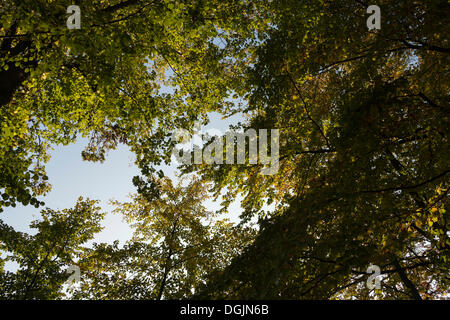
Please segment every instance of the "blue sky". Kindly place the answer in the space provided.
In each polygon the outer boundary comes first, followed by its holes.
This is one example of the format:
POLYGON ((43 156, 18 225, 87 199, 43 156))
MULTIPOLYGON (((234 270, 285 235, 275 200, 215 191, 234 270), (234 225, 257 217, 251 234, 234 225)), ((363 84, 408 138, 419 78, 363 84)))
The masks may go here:
MULTIPOLYGON (((122 220, 121 216, 110 213, 112 208, 109 204, 109 200, 127 201, 129 193, 134 193, 136 190, 132 183, 133 176, 138 175, 140 170, 134 165, 134 156, 125 145, 119 145, 117 149, 109 152, 104 163, 95 163, 82 160, 81 152, 88 143, 88 139, 79 139, 76 143, 68 146, 58 146, 51 152, 52 158, 46 166, 47 174, 53 189, 46 196, 39 199, 45 202, 45 206, 56 210, 73 207, 79 196, 96 200, 100 200, 100 204, 103 210, 108 213, 103 223, 105 228, 93 241, 98 242, 111 242, 118 239, 122 245, 131 235, 131 230, 122 220)), ((18 231, 33 233, 28 224, 33 220, 40 218, 40 210, 30 206, 24 207, 18 203, 16 208, 8 208, 0 215, 0 219, 13 227, 18 231)), ((230 124, 234 124, 243 119, 239 115, 223 120, 219 114, 213 113, 210 117, 210 122, 204 129, 215 129, 225 133, 230 124)), ((238 199, 230 208, 229 218, 233 221, 237 221, 241 210, 238 199)), ((175 180, 176 165, 161 167, 167 176, 175 180)), ((208 200, 204 203, 209 210, 218 210, 218 204, 208 200)))

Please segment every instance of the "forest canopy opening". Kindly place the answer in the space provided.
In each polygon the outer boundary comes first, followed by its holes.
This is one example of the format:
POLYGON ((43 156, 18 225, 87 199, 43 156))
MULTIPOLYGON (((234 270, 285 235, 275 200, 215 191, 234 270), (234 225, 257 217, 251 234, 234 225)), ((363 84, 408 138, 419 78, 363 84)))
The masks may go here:
MULTIPOLYGON (((0 256, 0 299, 440 299, 448 297, 450 240, 448 208, 449 146, 449 3, 443 0, 405 1, 380 0, 370 4, 363 1, 290 0, 286 1, 246 0, 146 0, 58 1, 14 0, 0 2, 0 211, 17 203, 40 209, 41 218, 31 225, 38 231, 34 235, 18 232, 0 219, 0 252, 9 254, 0 256), (95 200, 79 198, 74 207, 62 210, 42 209, 51 184, 46 173, 50 145, 71 145, 81 136, 90 140, 82 155, 84 160, 104 162, 108 151, 124 143, 135 154, 139 175, 130 178, 138 191, 128 203, 117 203, 117 208, 135 232, 125 246, 101 243, 89 248, 85 244, 99 232, 102 215, 95 200), (219 161, 183 163, 178 169, 189 180, 184 184, 175 184, 159 166, 171 164, 176 141, 171 136, 180 129, 193 134, 197 122, 206 125, 212 112, 228 117, 241 113, 244 119, 230 129, 246 132, 279 132, 278 140, 267 140, 267 145, 280 147, 274 174, 262 174, 263 163, 253 161, 248 148, 244 148, 243 161, 224 164, 219 161), (232 211, 231 202, 242 197, 242 211, 239 224, 210 219, 218 214, 232 211), (67 293, 68 266, 79 267, 79 286, 67 293), (217 213, 204 206, 204 200, 210 195, 222 200, 217 213), (5 261, 15 261, 20 266, 15 273, 4 269, 5 261), (248 222, 257 220, 256 231, 248 222)), ((213 137, 202 145, 201 153, 226 160, 231 145, 212 148, 213 137)), ((239 148, 239 139, 234 137, 231 148, 239 148)))

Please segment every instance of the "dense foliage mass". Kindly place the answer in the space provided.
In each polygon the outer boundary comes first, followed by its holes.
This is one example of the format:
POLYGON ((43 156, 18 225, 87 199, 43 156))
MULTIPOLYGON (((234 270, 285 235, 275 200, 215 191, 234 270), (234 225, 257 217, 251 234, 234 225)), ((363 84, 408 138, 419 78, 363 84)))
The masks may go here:
POLYGON ((0 246, 5 255, 0 261, 1 298, 65 298, 65 267, 75 263, 82 269, 81 287, 68 295, 77 298, 110 299, 212 298, 305 299, 331 299, 335 298, 434 299, 449 293, 449 253, 448 176, 450 172, 449 149, 449 3, 443 0, 406 1, 376 0, 382 11, 381 29, 367 29, 366 1, 289 0, 285 1, 245 0, 119 0, 77 1, 82 13, 81 30, 68 30, 66 9, 72 1, 13 0, 0 2, 0 208, 14 206, 18 202, 39 208, 51 185, 44 171, 50 148, 75 142, 81 136, 90 138, 82 157, 89 161, 104 161, 107 151, 124 142, 135 153, 142 176, 132 178, 138 192, 129 203, 117 204, 117 210, 135 229, 134 237, 122 248, 115 244, 85 245, 100 230, 101 215, 94 201, 80 199, 75 208, 56 212, 47 208, 42 211, 42 218, 31 225, 39 231, 33 236, 17 232, 2 222, 0 226, 0 246), (170 138, 175 129, 193 130, 195 120, 206 122, 212 110, 227 116, 241 112, 245 119, 239 129, 280 129, 279 171, 273 175, 260 175, 260 165, 188 165, 181 167, 182 173, 198 175, 185 185, 175 185, 154 168, 169 160, 175 143, 170 138), (223 213, 238 195, 243 196, 242 224, 236 226, 215 218, 202 205, 210 190, 216 198, 223 194, 223 213), (379 265, 383 279, 380 289, 367 289, 368 265, 379 265), (3 269, 6 260, 16 261, 20 268, 14 273, 3 269), (245 225, 253 218, 258 218, 258 232, 245 225), (275 211, 266 213, 264 204, 275 204, 275 211))

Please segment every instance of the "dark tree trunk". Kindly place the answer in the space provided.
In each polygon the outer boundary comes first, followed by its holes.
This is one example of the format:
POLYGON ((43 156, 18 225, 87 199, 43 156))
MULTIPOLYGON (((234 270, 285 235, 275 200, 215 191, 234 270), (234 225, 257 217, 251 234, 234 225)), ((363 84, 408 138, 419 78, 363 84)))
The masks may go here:
POLYGON ((20 68, 10 64, 8 64, 8 70, 4 70, 0 72, 0 106, 6 105, 10 102, 14 95, 14 94, 19 88, 23 82, 27 79, 27 74, 20 68))
POLYGON ((160 287, 158 293, 157 300, 161 300, 165 287, 167 279, 168 274, 170 271, 170 266, 169 266, 172 254, 172 250, 170 247, 169 252, 166 261, 164 269, 163 279, 162 279, 160 287))
POLYGON ((172 240, 173 242, 176 232, 177 225, 179 217, 178 215, 172 227, 168 241, 168 245, 169 249, 166 259, 164 269, 163 278, 160 285, 158 292, 157 300, 161 300, 165 288, 168 275, 171 270, 171 262, 173 251, 172 244, 172 240))
POLYGON ((417 300, 422 300, 422 299, 416 287, 411 281, 408 277, 405 271, 400 264, 397 259, 393 259, 395 260, 393 262, 402 281, 406 288, 408 288, 410 293, 411 298, 417 300))
MULTIPOLYGON (((20 66, 16 66, 14 62, 6 62, 4 67, 0 69, 0 107, 10 103, 15 93, 20 87, 24 81, 28 78, 28 74, 25 72, 25 68, 34 68, 38 65, 35 59, 30 59, 26 62, 22 61, 20 66), (7 65, 7 70, 5 70, 5 66, 7 65)), ((24 38, 17 38, 17 24, 13 24, 6 33, 0 44, 0 57, 4 58, 5 56, 9 60, 14 57, 29 58, 32 58, 32 54, 30 51, 33 45, 32 39, 24 38)))

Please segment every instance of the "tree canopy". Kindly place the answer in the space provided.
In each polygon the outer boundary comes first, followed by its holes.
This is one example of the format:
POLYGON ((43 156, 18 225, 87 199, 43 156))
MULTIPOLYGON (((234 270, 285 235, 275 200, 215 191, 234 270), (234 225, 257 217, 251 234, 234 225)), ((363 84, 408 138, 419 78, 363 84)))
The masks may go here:
POLYGON ((80 246, 97 232, 99 215, 92 202, 80 200, 75 210, 84 212, 76 228, 85 228, 86 235, 74 235, 60 255, 50 246, 52 234, 75 224, 70 210, 61 215, 49 209, 42 211, 44 222, 35 222, 41 236, 23 235, 2 224, 0 243, 24 267, 14 274, 2 269, 0 285, 14 297, 59 298, 62 279, 61 268, 75 252, 87 276, 75 297, 154 299, 160 298, 323 299, 349 298, 432 299, 448 294, 449 255, 448 176, 450 172, 449 149, 449 3, 443 0, 411 1, 380 0, 381 28, 369 30, 366 24, 368 3, 361 1, 290 0, 286 1, 240 0, 225 1, 205 0, 128 0, 76 1, 81 10, 81 30, 71 30, 66 27, 68 1, 14 1, 0 4, 0 209, 19 203, 43 207, 42 197, 51 187, 45 172, 49 148, 74 143, 79 136, 90 138, 82 157, 88 161, 104 161, 107 151, 124 142, 135 154, 142 175, 132 178, 138 192, 130 203, 118 204, 117 210, 136 229, 132 240, 121 249, 115 244, 98 244, 90 248, 80 246), (177 129, 193 131, 196 120, 207 124, 209 111, 226 115, 243 114, 239 129, 278 129, 280 133, 279 171, 273 175, 261 175, 260 164, 201 164, 180 166, 182 173, 197 176, 187 186, 173 186, 156 167, 162 163, 169 163, 175 142, 170 138, 177 129), (223 196, 222 212, 239 196, 243 196, 241 222, 237 227, 221 220, 208 226, 201 220, 210 216, 201 203, 210 191, 216 198, 223 196), (382 288, 373 290, 366 287, 368 265, 381 267, 382 288), (245 226, 253 218, 258 218, 258 233, 245 226), (276 206, 271 213, 264 209, 267 204, 276 206))

